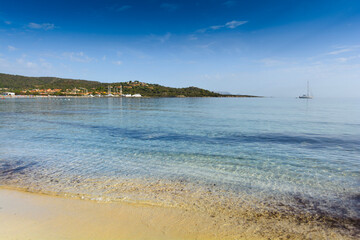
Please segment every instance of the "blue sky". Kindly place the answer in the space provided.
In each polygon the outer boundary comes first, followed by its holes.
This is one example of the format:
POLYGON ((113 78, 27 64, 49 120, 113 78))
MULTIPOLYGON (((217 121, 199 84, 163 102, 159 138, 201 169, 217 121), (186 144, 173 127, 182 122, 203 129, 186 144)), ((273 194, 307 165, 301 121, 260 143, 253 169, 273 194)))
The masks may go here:
POLYGON ((157 0, 139 1, 134 0, 122 1, 6 1, 0 0, 0 72, 31 76, 54 76, 110 82, 136 80, 176 87, 197 86, 215 91, 272 96, 285 96, 294 97, 304 93, 306 86, 306 81, 310 81, 312 91, 315 96, 322 97, 337 96, 360 97, 360 0, 324 0, 314 1, 282 0, 277 1, 261 0, 244 1, 230 0, 168 1, 157 0))

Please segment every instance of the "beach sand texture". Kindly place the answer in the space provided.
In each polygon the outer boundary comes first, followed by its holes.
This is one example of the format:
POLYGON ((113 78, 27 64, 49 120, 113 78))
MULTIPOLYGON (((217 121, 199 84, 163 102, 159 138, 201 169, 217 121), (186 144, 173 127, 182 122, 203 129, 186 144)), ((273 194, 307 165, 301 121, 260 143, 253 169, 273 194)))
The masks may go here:
POLYGON ((326 229, 303 224, 292 225, 292 223, 275 219, 261 219, 257 222, 244 223, 237 226, 204 213, 188 211, 184 209, 122 203, 108 203, 51 196, 6 189, 0 189, 0 239, 34 239, 38 240, 67 239, 125 239, 129 240, 148 239, 175 239, 276 239, 345 239, 336 233, 326 229), (288 229, 289 233, 284 235, 284 229, 288 229), (275 233, 278 227, 279 232, 275 233))

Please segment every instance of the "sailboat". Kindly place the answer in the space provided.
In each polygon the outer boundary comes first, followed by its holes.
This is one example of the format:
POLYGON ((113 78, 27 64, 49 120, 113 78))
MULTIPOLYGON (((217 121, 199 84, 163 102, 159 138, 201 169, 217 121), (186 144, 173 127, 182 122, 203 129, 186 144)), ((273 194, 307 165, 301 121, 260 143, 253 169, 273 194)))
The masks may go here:
POLYGON ((310 99, 314 98, 310 95, 309 88, 309 81, 307 81, 307 94, 302 94, 304 95, 298 97, 301 99, 310 99))

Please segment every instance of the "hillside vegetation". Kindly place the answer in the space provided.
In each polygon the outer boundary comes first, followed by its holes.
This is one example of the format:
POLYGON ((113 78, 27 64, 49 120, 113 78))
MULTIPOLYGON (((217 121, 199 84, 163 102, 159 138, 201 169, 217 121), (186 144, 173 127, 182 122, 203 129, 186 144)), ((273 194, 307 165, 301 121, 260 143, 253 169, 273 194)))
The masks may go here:
POLYGON ((123 94, 133 94, 138 93, 146 97, 227 97, 253 97, 246 95, 225 95, 218 93, 195 87, 179 88, 166 87, 156 84, 151 84, 135 81, 112 83, 104 83, 93 81, 70 79, 51 77, 30 77, 0 73, 0 91, 13 91, 17 94, 43 94, 58 95, 81 94, 85 94, 85 88, 88 93, 97 94, 107 94, 109 85, 112 92, 116 91, 119 92, 119 88, 121 85, 123 94), (82 88, 82 92, 78 90, 82 88))
POLYGON ((77 87, 77 88, 81 87, 88 88, 94 88, 101 87, 102 83, 95 81, 80 80, 51 77, 29 77, 17 75, 13 75, 0 73, 0 88, 8 88, 16 90, 37 88, 40 89, 49 88, 54 89, 52 88, 71 89, 77 87))

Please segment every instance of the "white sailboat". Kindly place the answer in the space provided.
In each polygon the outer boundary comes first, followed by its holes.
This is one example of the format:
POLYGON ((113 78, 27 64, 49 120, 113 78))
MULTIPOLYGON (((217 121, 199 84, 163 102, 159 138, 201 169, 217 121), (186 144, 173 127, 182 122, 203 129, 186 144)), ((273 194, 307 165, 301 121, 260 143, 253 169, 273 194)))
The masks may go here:
POLYGON ((304 95, 298 97, 301 99, 310 99, 314 98, 310 95, 309 86, 309 81, 307 81, 307 94, 302 94, 304 95))

